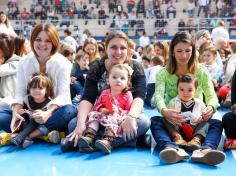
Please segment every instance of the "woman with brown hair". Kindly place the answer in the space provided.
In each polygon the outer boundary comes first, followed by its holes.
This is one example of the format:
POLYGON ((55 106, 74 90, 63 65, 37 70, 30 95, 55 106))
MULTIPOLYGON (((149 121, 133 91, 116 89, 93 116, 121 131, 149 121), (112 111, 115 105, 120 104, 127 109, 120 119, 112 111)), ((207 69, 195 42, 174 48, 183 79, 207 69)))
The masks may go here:
POLYGON ((60 44, 59 35, 57 30, 55 26, 51 24, 39 24, 33 29, 30 40, 31 46, 33 52, 27 55, 24 59, 20 60, 19 66, 17 74, 17 80, 16 93, 14 101, 12 105, 12 111, 10 110, 0 109, 0 129, 8 132, 13 131, 17 128, 18 124, 25 120, 19 113, 18 110, 23 108, 23 100, 27 92, 27 85, 31 78, 32 74, 39 72, 46 73, 51 77, 53 85, 54 97, 53 95, 52 100, 46 111, 37 110, 32 114, 31 118, 36 122, 42 125, 30 134, 30 138, 38 137, 43 135, 47 135, 50 131, 55 130, 62 131, 66 131, 68 123, 72 118, 76 116, 77 109, 71 105, 70 92, 69 88, 70 82, 70 77, 71 63, 63 56, 57 52, 59 48, 60 44))
POLYGON ((87 38, 84 43, 83 47, 83 51, 89 54, 90 57, 89 62, 90 65, 95 61, 100 59, 99 51, 97 41, 93 38, 87 38))
POLYGON ((167 66, 161 70, 160 70, 156 78, 156 88, 153 97, 153 102, 156 106, 163 117, 156 116, 151 118, 151 130, 154 138, 157 144, 157 147, 160 151, 160 159, 166 163, 174 163, 188 159, 189 155, 179 145, 174 142, 172 137, 168 133, 163 123, 164 119, 176 126, 179 126, 186 121, 185 117, 178 111, 169 108, 169 104, 171 99, 177 96, 177 83, 178 77, 188 74, 193 74, 198 81, 198 87, 194 96, 202 100, 204 95, 206 107, 201 115, 201 121, 209 123, 209 128, 205 139, 201 145, 198 141, 195 142, 201 146, 193 151, 191 158, 193 162, 200 162, 209 165, 217 165, 225 160, 225 154, 217 149, 218 145, 219 145, 222 133, 222 125, 220 121, 216 119, 211 119, 218 105, 218 100, 209 74, 205 67, 199 64, 196 58, 195 44, 191 36, 188 32, 182 31, 184 32, 177 32, 174 36, 170 44, 169 60, 167 66))
POLYGON ((169 46, 167 42, 165 41, 159 41, 155 43, 154 42, 154 47, 155 53, 157 56, 161 56, 163 57, 165 62, 164 61, 164 65, 166 65, 168 60, 169 52, 169 46))
MULTIPOLYGON (((78 140, 84 132, 88 114, 92 109, 94 102, 95 104, 96 99, 107 86, 107 75, 112 66, 116 64, 122 64, 126 63, 131 66, 134 71, 131 78, 133 101, 124 121, 121 124, 121 137, 116 138, 112 143, 112 147, 116 147, 129 142, 135 142, 138 137, 143 137, 149 128, 150 124, 150 119, 146 117, 143 113, 143 108, 145 96, 146 92, 145 77, 144 71, 141 64, 136 61, 131 59, 130 54, 130 40, 124 32, 118 31, 114 31, 109 34, 105 42, 106 50, 107 57, 103 59, 95 61, 91 66, 87 75, 84 89, 84 93, 81 99, 78 113, 77 118, 73 119, 69 124, 69 131, 71 133, 66 140, 62 141, 62 150, 65 151, 69 149, 68 145, 72 145, 69 141, 73 142, 75 148, 77 146, 78 140)), ((84 148, 79 150, 84 151, 84 148)))

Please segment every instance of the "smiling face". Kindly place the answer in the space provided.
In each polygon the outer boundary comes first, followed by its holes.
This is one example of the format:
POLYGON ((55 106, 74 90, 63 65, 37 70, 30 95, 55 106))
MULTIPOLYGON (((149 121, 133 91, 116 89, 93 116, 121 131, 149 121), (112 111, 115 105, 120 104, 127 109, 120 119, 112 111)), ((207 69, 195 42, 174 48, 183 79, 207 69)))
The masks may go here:
POLYGON ((157 56, 164 56, 164 50, 159 47, 160 46, 156 46, 154 47, 155 53, 157 56))
POLYGON ((106 50, 107 52, 108 58, 110 61, 111 65, 118 64, 123 64, 127 58, 128 54, 128 45, 126 41, 124 39, 116 37, 117 38, 114 38, 110 40, 106 50))
POLYGON ((192 46, 188 43, 181 42, 177 44, 174 48, 174 54, 176 61, 176 63, 178 67, 182 66, 185 67, 187 66, 190 59, 192 55, 192 46))
POLYGON ((89 43, 85 46, 84 51, 86 52, 91 56, 95 55, 96 48, 94 44, 90 43, 89 43))
POLYGON ((191 100, 194 96, 194 95, 196 88, 194 84, 195 83, 190 82, 192 83, 184 82, 182 82, 178 84, 178 93, 181 100, 187 102, 191 100))
POLYGON ((41 31, 37 36, 34 42, 34 48, 36 52, 39 57, 39 58, 44 59, 45 59, 50 56, 52 49, 53 46, 52 42, 49 37, 46 31, 41 31))
POLYGON ((203 59, 206 64, 209 65, 213 64, 215 60, 215 55, 214 57, 213 53, 208 50, 204 51, 203 55, 203 59))

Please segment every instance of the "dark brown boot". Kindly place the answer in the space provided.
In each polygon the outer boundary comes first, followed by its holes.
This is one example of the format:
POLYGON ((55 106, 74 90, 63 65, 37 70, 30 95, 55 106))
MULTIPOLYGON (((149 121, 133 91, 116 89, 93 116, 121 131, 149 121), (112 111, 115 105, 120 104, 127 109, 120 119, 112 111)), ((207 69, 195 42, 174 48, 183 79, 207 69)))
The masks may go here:
POLYGON ((95 145, 96 148, 100 150, 104 153, 106 154, 110 154, 111 152, 112 147, 112 143, 115 137, 115 135, 111 129, 107 128, 106 127, 103 138, 100 140, 96 140, 95 145))
POLYGON ((96 135, 96 131, 93 129, 89 127, 87 128, 86 129, 83 136, 78 140, 79 151, 82 152, 93 152, 94 150, 94 140, 96 135))

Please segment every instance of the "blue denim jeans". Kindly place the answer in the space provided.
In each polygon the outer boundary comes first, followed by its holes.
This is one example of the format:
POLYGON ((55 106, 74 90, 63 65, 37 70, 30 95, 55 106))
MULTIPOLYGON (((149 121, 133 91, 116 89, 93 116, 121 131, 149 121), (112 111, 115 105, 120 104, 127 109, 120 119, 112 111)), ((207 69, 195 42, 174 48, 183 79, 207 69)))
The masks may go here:
MULTIPOLYGON (((146 115, 142 114, 137 118, 137 128, 138 126, 137 133, 137 137, 141 136, 142 135, 146 134, 146 133, 150 127, 151 122, 150 121, 150 120, 146 115)), ((116 138, 113 142, 112 146, 114 147, 118 147, 122 145, 131 147, 135 147, 136 145, 136 139, 128 142, 124 142, 123 138, 117 137, 119 138, 116 138)), ((75 118, 71 120, 68 126, 68 129, 69 133, 73 132, 74 128, 75 129, 77 122, 77 118, 75 118)))
MULTIPOLYGON (((66 105, 57 109, 44 125, 40 125, 39 130, 41 131, 42 135, 46 133, 46 129, 49 131, 55 130, 62 131, 67 131, 68 124, 70 121, 72 119, 77 116, 77 109, 75 106, 71 105, 66 105)), ((7 132, 11 132, 10 128, 10 124, 12 119, 12 110, 8 109, 0 109, 0 130, 3 130, 7 132)))
POLYGON ((78 94, 82 96, 83 94, 84 88, 81 84, 80 82, 76 81, 75 83, 71 84, 72 91, 77 95, 78 95, 78 94))
MULTIPOLYGON (((162 150, 168 147, 178 148, 179 147, 176 143, 172 141, 172 139, 165 126, 163 122, 163 117, 157 116, 155 116, 151 118, 151 131, 154 138, 157 144, 157 146, 156 146, 158 150, 162 150)), ((222 130, 223 130, 221 121, 220 121, 216 119, 211 119, 207 122, 209 123, 209 127, 208 132, 202 145, 202 148, 206 148, 217 149, 219 144, 220 144, 222 134, 222 130)))

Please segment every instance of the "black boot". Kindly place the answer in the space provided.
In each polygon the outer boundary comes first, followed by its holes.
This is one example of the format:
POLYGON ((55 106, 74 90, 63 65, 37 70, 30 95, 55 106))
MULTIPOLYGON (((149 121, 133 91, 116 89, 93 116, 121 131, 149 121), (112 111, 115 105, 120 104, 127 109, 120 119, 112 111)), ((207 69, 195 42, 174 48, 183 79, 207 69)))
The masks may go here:
POLYGON ((73 141, 69 141, 69 138, 62 138, 61 141, 60 148, 61 146, 61 151, 64 152, 76 151, 78 148, 78 146, 74 147, 74 142, 73 141))
POLYGON ((78 142, 79 150, 80 152, 84 152, 88 153, 89 152, 93 152, 94 150, 94 142, 96 135, 96 131, 93 129, 89 127, 87 127, 85 131, 83 136, 80 138, 79 138, 78 142))
POLYGON ((100 150, 104 153, 106 154, 110 154, 112 149, 112 143, 115 138, 115 134, 114 133, 111 129, 107 128, 106 127, 103 138, 100 140, 96 140, 95 145, 96 148, 100 150))

